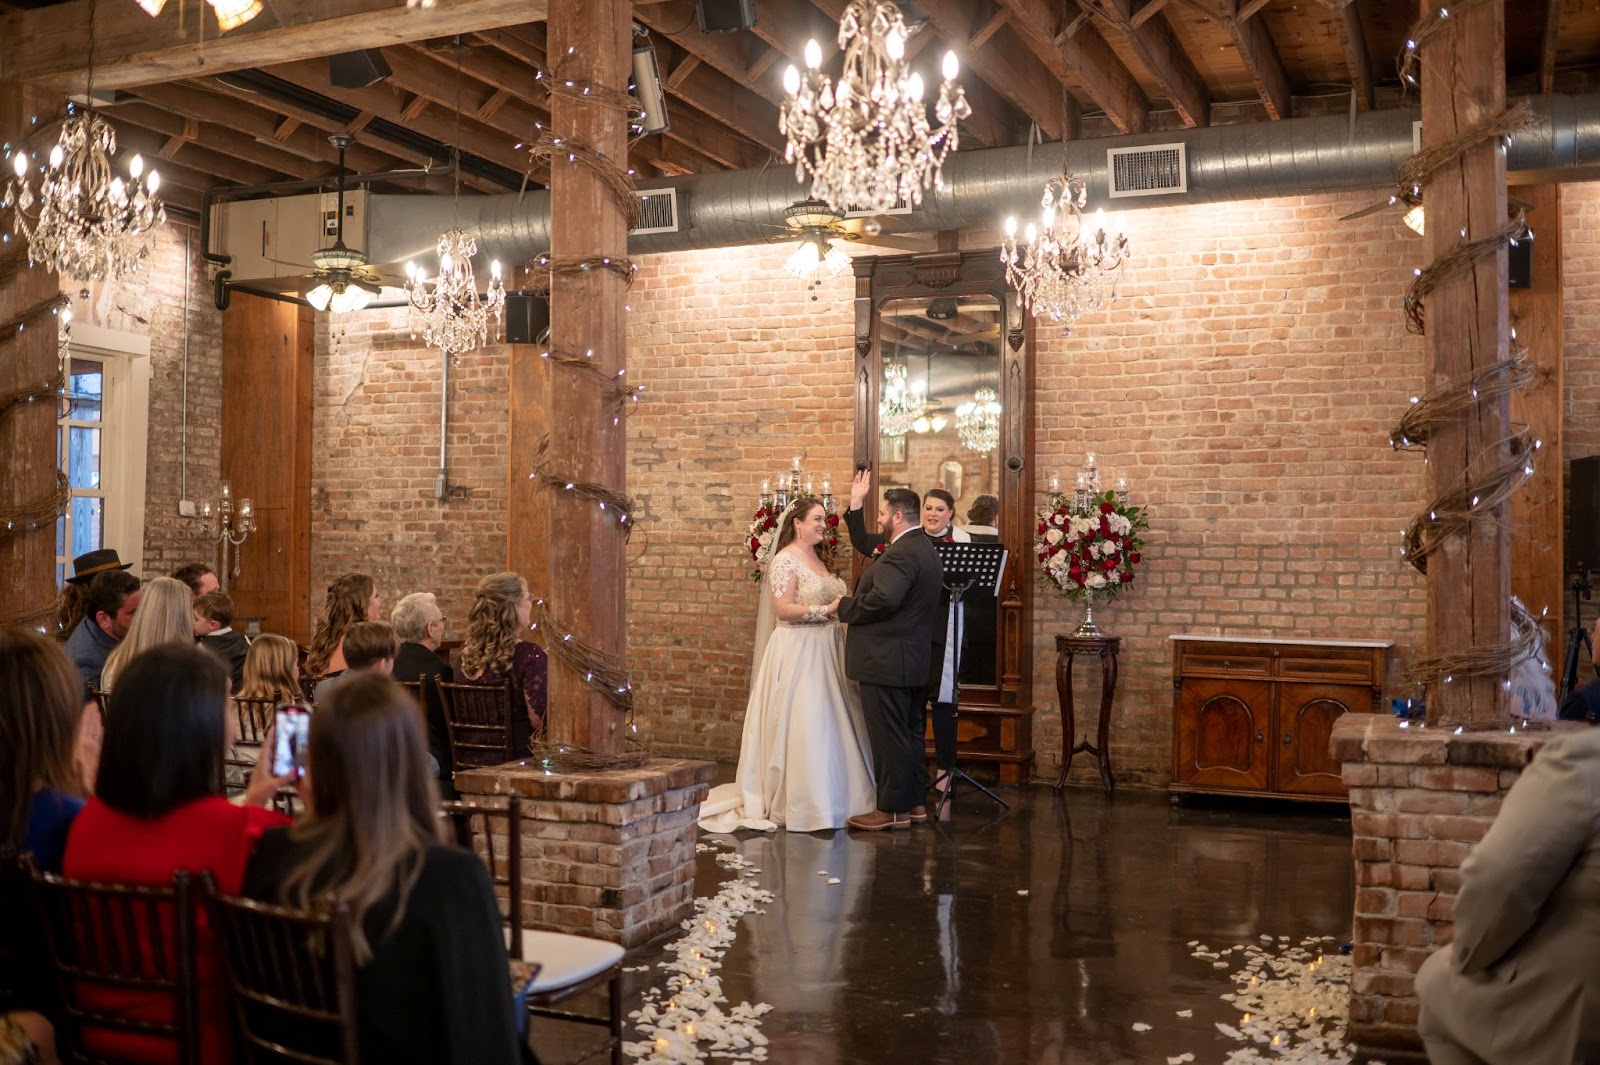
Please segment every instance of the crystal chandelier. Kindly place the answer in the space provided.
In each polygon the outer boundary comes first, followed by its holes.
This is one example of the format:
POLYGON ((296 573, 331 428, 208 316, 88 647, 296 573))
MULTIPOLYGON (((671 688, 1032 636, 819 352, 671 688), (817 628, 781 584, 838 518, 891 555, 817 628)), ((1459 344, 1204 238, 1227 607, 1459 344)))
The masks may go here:
POLYGON ((36 192, 30 180, 30 160, 20 148, 12 157, 15 179, 9 185, 0 206, 13 209, 13 227, 28 240, 29 262, 81 281, 117 280, 137 270, 149 253, 151 231, 165 221, 164 205, 158 195, 159 175, 153 168, 146 172, 141 154, 134 154, 128 162, 126 180, 112 170, 117 145, 113 129, 93 111, 73 109, 66 119, 57 143, 51 151, 36 192))
POLYGON ((879 431, 881 436, 902 437, 914 431, 917 420, 923 416, 926 406, 926 397, 922 384, 908 385, 908 371, 904 363, 890 362, 884 367, 884 383, 879 406, 879 431))
POLYGON ((959 405, 956 410, 956 428, 962 446, 983 456, 990 454, 998 446, 999 426, 1001 408, 997 394, 993 389, 985 387, 976 390, 972 400, 959 405))
POLYGON ((954 52, 947 52, 942 64, 943 81, 934 111, 939 127, 929 126, 922 75, 911 71, 906 55, 909 31, 897 6, 885 0, 850 0, 840 20, 838 43, 845 56, 837 83, 821 72, 821 49, 813 39, 805 47, 806 73, 789 66, 783 81, 788 98, 780 107, 780 129, 787 137, 786 158, 796 166, 797 182, 811 174, 811 197, 839 206, 872 211, 888 211, 898 205, 919 206, 926 186, 942 187, 941 174, 944 158, 958 147, 958 122, 972 113, 956 77, 960 68, 954 52))
POLYGON ((1129 248, 1125 234, 1108 235, 1102 213, 1098 211, 1092 228, 1083 221, 1082 210, 1086 197, 1085 183, 1065 173, 1047 182, 1042 200, 1042 216, 1039 224, 1028 223, 1021 242, 1017 241, 1017 219, 1007 218, 1001 256, 1007 280, 1033 315, 1071 322, 1086 312, 1097 310, 1116 297, 1116 289, 1129 248))
POLYGON ((430 282, 425 271, 409 260, 405 265, 407 295, 413 336, 420 334, 424 342, 455 358, 488 342, 490 323, 502 316, 506 296, 499 260, 490 262, 491 279, 481 300, 472 261, 477 252, 476 241, 459 227, 461 42, 456 40, 456 142, 453 148, 454 222, 437 240, 438 273, 430 282))

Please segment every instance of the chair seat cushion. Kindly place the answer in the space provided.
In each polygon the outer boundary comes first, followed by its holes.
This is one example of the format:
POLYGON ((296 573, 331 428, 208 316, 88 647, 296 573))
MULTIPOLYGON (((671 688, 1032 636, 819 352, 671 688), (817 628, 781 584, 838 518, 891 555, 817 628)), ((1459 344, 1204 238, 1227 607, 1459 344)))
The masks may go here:
POLYGON ((605 972, 620 962, 625 952, 621 946, 599 939, 570 934, 523 929, 521 933, 523 958, 542 966, 530 992, 536 995, 560 990, 584 983, 605 972))

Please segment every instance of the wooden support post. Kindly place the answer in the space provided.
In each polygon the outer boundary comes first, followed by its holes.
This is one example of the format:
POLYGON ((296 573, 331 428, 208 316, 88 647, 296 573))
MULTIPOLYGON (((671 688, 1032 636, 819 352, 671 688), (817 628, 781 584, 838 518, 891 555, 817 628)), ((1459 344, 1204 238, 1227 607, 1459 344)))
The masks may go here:
MULTIPOLYGON (((547 494, 549 521, 549 602, 556 616, 582 641, 621 658, 625 650, 624 541, 614 517, 595 502, 558 491, 547 494)), ((604 391, 585 375, 549 366, 550 468, 572 478, 622 491, 625 485, 625 425, 612 423, 604 391)), ((549 54, 560 59, 565 77, 625 92, 631 66, 632 5, 625 0, 555 0, 549 17, 549 54)), ((612 376, 625 367, 627 284, 621 276, 598 268, 576 276, 554 277, 551 302, 552 345, 558 349, 593 352, 593 363, 612 376)), ((557 262, 586 257, 627 255, 627 220, 601 180, 583 165, 555 163, 551 179, 551 252, 557 262)), ((550 740, 615 753, 623 744, 623 715, 606 698, 552 654, 549 689, 550 740)), ((556 136, 577 138, 625 167, 627 155, 626 115, 591 101, 559 96, 552 101, 552 125, 556 136)), ((548 632, 542 635, 547 643, 560 637, 548 632)))
MULTIPOLYGON (((58 465, 55 403, 29 402, 0 415, 0 452, 7 456, 0 464, 0 511, 45 498, 54 490, 58 465)), ((56 596, 54 520, 34 530, 0 528, 0 590, 0 613, 47 609, 56 596)), ((0 341, 0 392, 42 384, 57 377, 59 356, 57 319, 51 319, 0 341)), ((16 82, 0 82, 0 139, 15 147, 30 127, 30 117, 54 112, 58 102, 16 82)), ((0 283, 0 320, 10 319, 60 291, 58 275, 41 267, 28 268, 25 257, 12 279, 0 283)), ((12 235, 10 242, 0 245, 0 261, 22 252, 20 235, 12 235)), ((38 624, 53 626, 53 615, 41 614, 38 624)), ((8 155, 4 165, 8 179, 11 169, 8 155)), ((35 155, 49 152, 48 142, 35 155)), ((9 214, 4 223, 10 233, 9 214)))
POLYGON ((1563 302, 1561 185, 1512 186, 1511 195, 1531 203, 1527 219, 1533 230, 1531 288, 1509 290, 1510 320, 1538 375, 1525 389, 1511 395, 1510 414, 1513 425, 1524 426, 1543 445, 1534 457, 1535 473, 1511 502, 1511 590, 1537 618, 1546 607, 1544 622, 1553 672, 1564 660, 1563 606, 1566 598, 1563 479, 1563 302))
MULTIPOLYGON (((1428 562, 1428 645, 1435 653, 1502 644, 1509 639, 1510 543, 1507 506, 1475 521, 1467 535, 1448 538, 1428 562)), ((1497 116, 1505 108, 1504 3, 1499 1, 1452 12, 1442 31, 1427 41, 1421 56, 1422 141, 1424 148, 1451 139, 1497 116)), ((1504 249, 1443 281, 1427 299, 1427 342, 1430 386, 1464 376, 1506 357, 1508 341, 1507 256, 1504 249)), ((1493 137, 1438 170, 1424 192, 1427 217, 1426 250, 1430 262, 1457 247, 1464 229, 1472 240, 1501 230, 1506 219, 1505 159, 1493 137)), ((1428 498, 1456 489, 1473 470, 1497 465, 1508 454, 1509 401, 1486 401, 1435 431, 1429 447, 1428 498)), ((1447 724, 1499 724, 1505 697, 1498 677, 1458 678, 1431 693, 1430 717, 1447 724)), ((1438 10, 1430 0, 1418 8, 1425 13, 1438 10)))

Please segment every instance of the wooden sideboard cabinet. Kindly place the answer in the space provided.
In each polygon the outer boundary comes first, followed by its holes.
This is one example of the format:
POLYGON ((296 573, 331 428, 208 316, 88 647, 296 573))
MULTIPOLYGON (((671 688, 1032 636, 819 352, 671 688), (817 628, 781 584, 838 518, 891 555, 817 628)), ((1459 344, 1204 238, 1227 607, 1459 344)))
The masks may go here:
POLYGON ((1330 734, 1335 721, 1346 713, 1370 713, 1379 709, 1389 641, 1286 639, 1180 634, 1172 637, 1174 697, 1171 794, 1231 793, 1314 800, 1342 800, 1347 794, 1339 766, 1329 753, 1330 734))

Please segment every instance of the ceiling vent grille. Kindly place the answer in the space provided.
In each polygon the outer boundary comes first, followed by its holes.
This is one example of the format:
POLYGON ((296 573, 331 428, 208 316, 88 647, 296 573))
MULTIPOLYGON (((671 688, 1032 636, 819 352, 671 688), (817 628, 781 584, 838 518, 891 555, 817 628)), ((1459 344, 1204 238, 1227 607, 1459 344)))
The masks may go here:
POLYGON ((679 230, 676 188, 638 190, 641 201, 642 211, 640 223, 628 231, 633 235, 660 233, 673 233, 679 230))
POLYGON ((1187 192, 1186 147, 1182 142, 1133 148, 1107 149, 1107 166, 1110 177, 1109 196, 1113 198, 1163 195, 1187 192))
POLYGON ((867 208, 847 205, 842 217, 849 218, 898 215, 911 215, 913 211, 904 198, 898 198, 893 207, 886 210, 878 211, 867 208))

